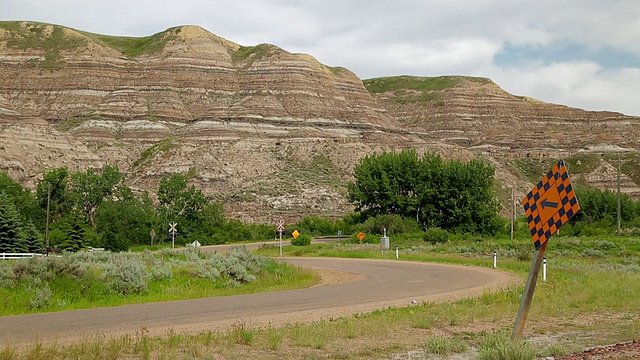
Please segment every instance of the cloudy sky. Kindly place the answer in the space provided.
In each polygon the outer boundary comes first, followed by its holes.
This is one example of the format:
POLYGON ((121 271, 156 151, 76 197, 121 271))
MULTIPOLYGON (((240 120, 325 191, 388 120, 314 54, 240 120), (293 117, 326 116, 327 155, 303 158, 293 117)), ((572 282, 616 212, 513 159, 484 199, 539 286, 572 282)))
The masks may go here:
POLYGON ((222 37, 244 46, 271 43, 291 52, 308 53, 326 65, 346 67, 363 79, 397 75, 435 76, 446 75, 464 75, 488 77, 510 93, 589 110, 610 110, 640 116, 640 0, 542 0, 528 1, 506 0, 299 0, 179 0, 0 0, 0 20, 29 20, 59 24, 82 30, 109 35, 147 36, 177 25, 198 25, 222 37))

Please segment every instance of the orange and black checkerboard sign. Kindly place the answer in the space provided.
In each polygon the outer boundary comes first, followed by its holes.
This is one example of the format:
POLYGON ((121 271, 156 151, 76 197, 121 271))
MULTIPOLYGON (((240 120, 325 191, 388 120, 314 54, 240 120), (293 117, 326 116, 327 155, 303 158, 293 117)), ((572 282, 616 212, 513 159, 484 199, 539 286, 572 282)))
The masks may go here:
POLYGON ((549 239, 564 224, 580 210, 580 207, 570 181, 564 161, 561 160, 547 175, 542 177, 541 181, 524 197, 522 201, 534 244, 537 249, 549 239))

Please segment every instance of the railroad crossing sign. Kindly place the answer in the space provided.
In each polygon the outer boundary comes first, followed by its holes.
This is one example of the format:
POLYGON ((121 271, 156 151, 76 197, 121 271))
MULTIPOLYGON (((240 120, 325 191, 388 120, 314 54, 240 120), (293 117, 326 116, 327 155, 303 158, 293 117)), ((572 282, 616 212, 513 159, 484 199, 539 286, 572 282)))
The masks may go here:
POLYGON ((292 237, 293 235, 294 239, 298 239, 296 238, 299 237, 300 234, 297 229, 292 232, 292 237))
POLYGON ((357 238, 361 241, 365 238, 366 235, 362 232, 360 232, 357 234, 357 238))
POLYGON ((276 221, 277 229, 277 231, 282 232, 285 230, 284 223, 285 222, 281 219, 280 219, 276 221))
POLYGON ((536 249, 539 249, 551 236, 557 232, 562 225, 569 221, 580 209, 575 193, 572 187, 564 161, 561 160, 558 164, 554 166, 548 174, 542 178, 538 184, 524 197, 522 201, 533 241, 536 249))
POLYGON ((171 222, 170 224, 169 222, 170 228, 169 232, 171 233, 175 233, 177 232, 176 225, 177 227, 177 223, 175 222, 171 222))

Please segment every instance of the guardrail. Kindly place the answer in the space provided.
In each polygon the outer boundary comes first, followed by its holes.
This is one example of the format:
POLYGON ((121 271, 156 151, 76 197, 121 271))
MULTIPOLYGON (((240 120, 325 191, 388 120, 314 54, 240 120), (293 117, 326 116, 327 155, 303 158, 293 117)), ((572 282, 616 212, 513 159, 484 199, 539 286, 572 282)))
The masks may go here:
POLYGON ((43 256, 43 254, 39 253, 0 253, 0 259, 3 260, 21 259, 23 258, 36 257, 43 256))

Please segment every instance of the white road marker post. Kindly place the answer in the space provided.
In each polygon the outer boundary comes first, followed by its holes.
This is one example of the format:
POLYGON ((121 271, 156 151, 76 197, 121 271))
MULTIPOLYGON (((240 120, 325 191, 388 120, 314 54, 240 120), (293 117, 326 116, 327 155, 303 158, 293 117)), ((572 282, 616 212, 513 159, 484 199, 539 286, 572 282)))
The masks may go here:
POLYGON ((396 259, 399 259, 399 248, 400 247, 396 246, 396 259))
POLYGON ((497 250, 494 251, 493 262, 493 267, 496 268, 497 268, 497 250))
POLYGON ((547 275, 547 268, 546 257, 543 257, 543 281, 547 282, 546 281, 547 275))

